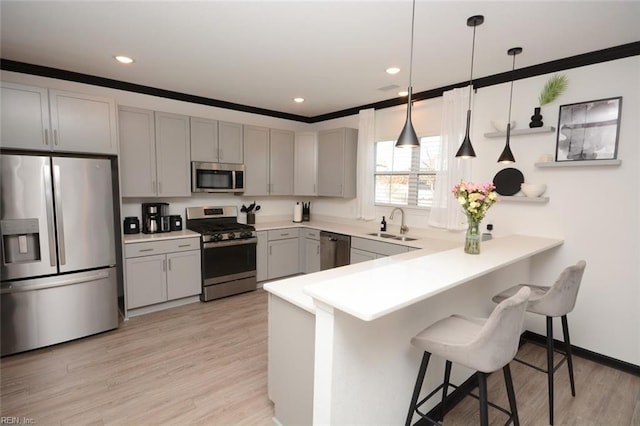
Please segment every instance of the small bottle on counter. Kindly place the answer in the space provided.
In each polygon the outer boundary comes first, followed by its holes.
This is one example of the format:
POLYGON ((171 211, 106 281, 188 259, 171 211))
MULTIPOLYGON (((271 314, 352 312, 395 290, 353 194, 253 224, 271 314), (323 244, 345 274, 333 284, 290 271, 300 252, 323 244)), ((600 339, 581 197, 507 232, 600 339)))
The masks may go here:
POLYGON ((484 241, 492 239, 492 235, 491 232, 493 229, 493 225, 491 224, 487 224, 486 228, 487 230, 487 232, 483 233, 481 237, 481 241, 484 241))
POLYGON ((380 227, 380 231, 384 231, 383 232, 387 230, 387 223, 385 217, 386 216, 383 216, 380 227))

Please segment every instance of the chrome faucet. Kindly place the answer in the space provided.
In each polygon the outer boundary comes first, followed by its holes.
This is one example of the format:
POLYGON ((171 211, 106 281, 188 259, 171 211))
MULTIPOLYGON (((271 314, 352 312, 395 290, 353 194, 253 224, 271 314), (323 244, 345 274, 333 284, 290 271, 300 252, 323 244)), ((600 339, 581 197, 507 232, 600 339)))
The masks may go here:
POLYGON ((409 229, 405 224, 405 217, 404 212, 402 208, 397 207, 392 210, 390 215, 388 219, 393 220, 395 211, 399 210, 401 214, 401 219, 400 234, 405 234, 409 229))

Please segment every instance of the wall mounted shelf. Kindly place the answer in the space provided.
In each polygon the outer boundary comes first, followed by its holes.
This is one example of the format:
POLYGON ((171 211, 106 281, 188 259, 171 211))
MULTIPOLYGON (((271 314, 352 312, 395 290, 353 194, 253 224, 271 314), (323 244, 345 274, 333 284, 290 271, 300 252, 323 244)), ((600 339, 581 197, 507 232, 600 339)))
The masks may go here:
POLYGON ((543 168, 566 167, 588 167, 611 166, 617 166, 621 165, 621 160, 587 160, 585 161, 572 161, 550 162, 538 162, 534 164, 536 168, 543 168))
POLYGON ((499 196, 500 202, 509 202, 509 203, 513 202, 536 203, 541 204, 549 202, 549 197, 537 197, 515 196, 499 196))
MULTIPOLYGON (((534 128, 516 129, 511 131, 511 136, 538 134, 551 133, 555 132, 555 127, 551 126, 544 127, 534 128)), ((485 133, 484 136, 488 138, 493 138, 502 137, 506 136, 506 131, 502 131, 500 132, 493 132, 485 133)))

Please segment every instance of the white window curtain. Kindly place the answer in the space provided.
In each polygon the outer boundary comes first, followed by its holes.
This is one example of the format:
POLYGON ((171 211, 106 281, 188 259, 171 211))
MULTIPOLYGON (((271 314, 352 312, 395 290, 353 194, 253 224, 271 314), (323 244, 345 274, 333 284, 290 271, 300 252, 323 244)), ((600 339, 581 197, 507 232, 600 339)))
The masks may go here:
POLYGON ((359 111, 359 125, 357 149, 357 219, 369 221, 375 219, 374 184, 374 165, 375 127, 375 109, 367 109, 359 111))
POLYGON ((436 171, 435 192, 428 223, 430 226, 452 230, 461 230, 466 229, 466 218, 459 204, 451 192, 452 188, 462 180, 468 181, 471 176, 471 160, 454 158, 465 134, 467 109, 469 104, 469 87, 450 90, 443 94, 442 124, 441 131, 442 154, 436 171))

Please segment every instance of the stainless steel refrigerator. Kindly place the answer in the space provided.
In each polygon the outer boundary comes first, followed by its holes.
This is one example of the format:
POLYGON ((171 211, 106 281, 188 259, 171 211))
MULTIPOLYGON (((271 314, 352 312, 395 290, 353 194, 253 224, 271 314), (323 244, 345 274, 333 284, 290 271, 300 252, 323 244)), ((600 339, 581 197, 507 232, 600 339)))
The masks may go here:
POLYGON ((116 254, 115 217, 120 218, 114 208, 114 184, 111 159, 62 156, 6 154, 0 154, 1 185, 0 227, 2 260, 0 297, 1 335, 1 356, 46 346, 117 328, 119 323, 118 304, 118 276, 116 254))

